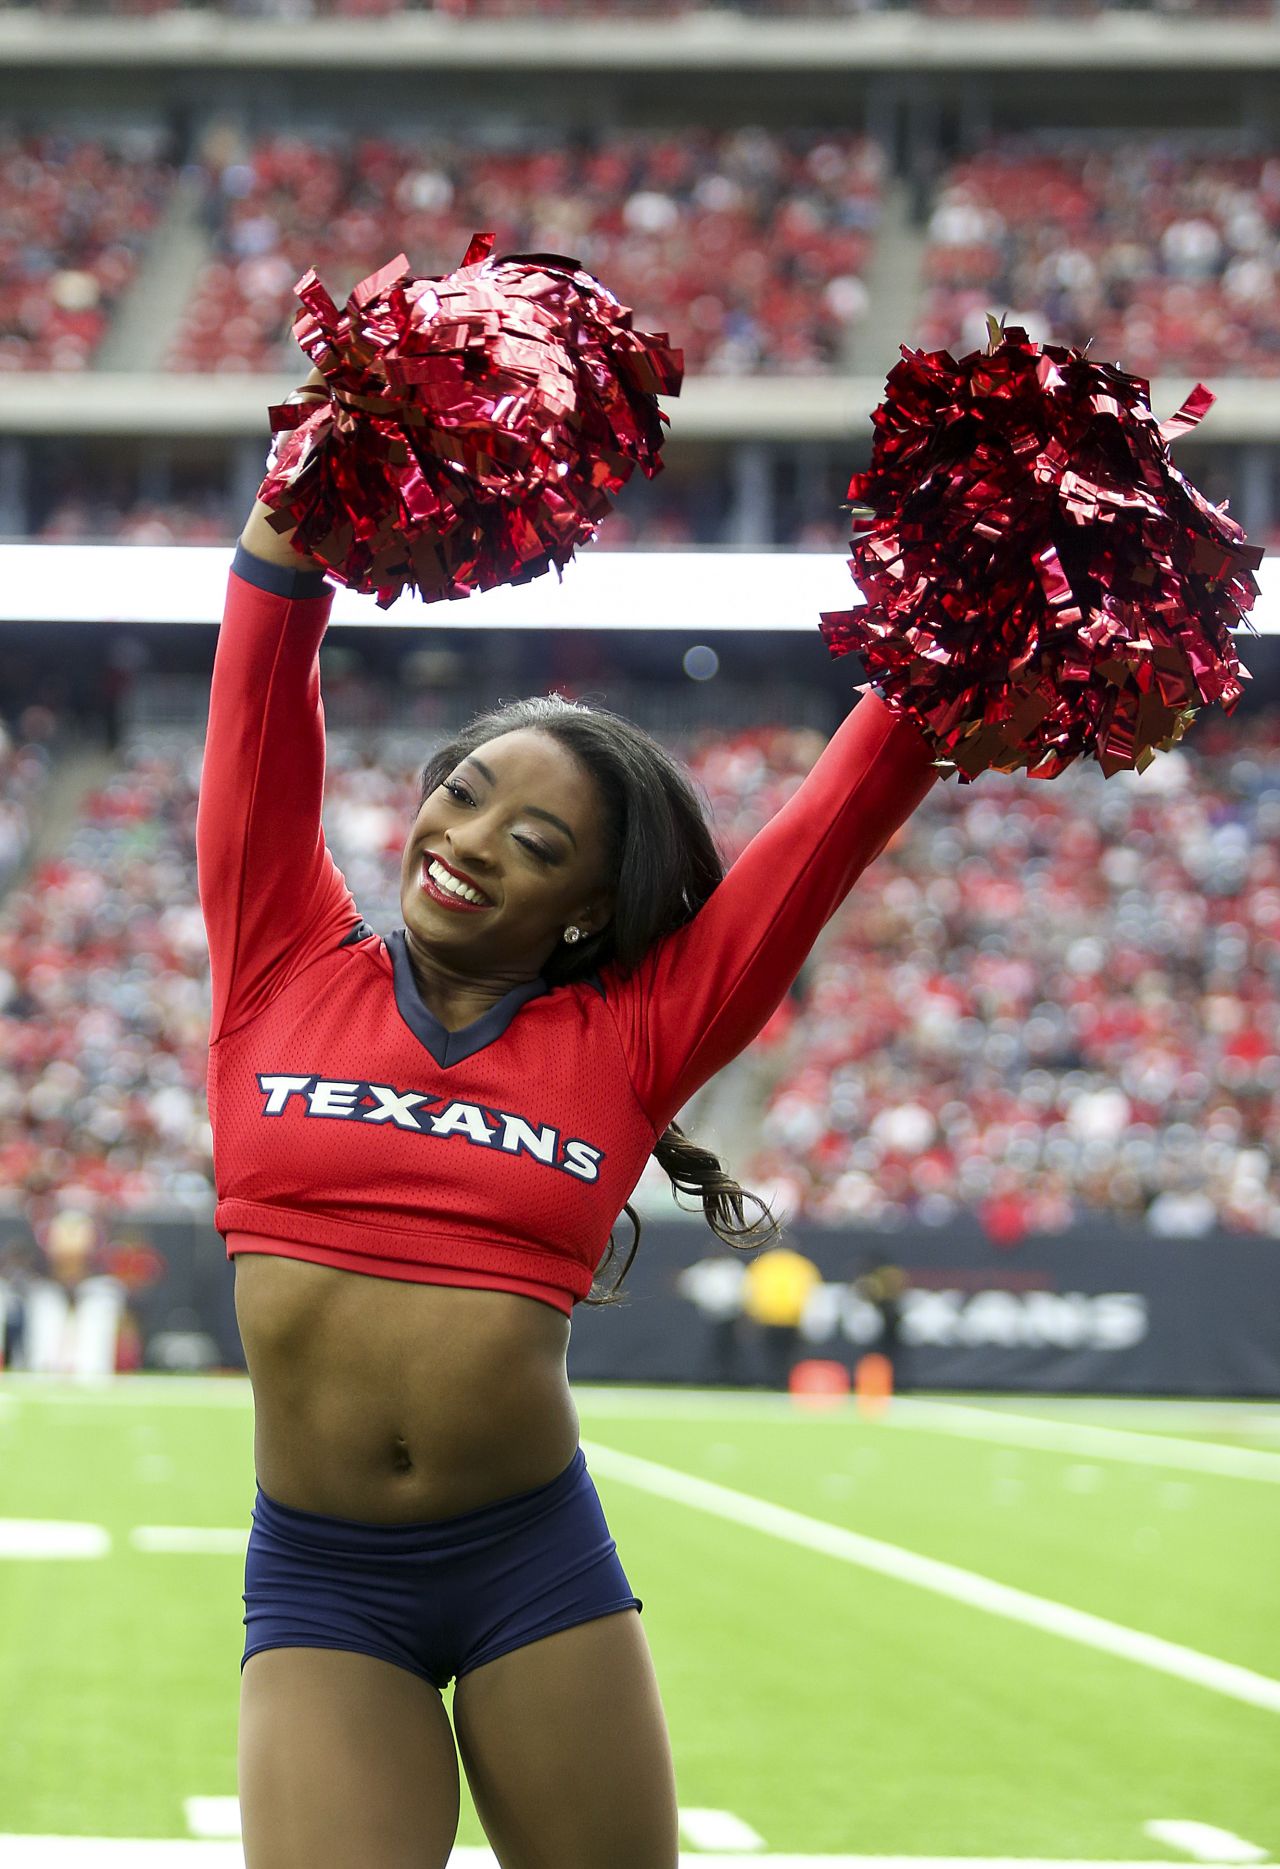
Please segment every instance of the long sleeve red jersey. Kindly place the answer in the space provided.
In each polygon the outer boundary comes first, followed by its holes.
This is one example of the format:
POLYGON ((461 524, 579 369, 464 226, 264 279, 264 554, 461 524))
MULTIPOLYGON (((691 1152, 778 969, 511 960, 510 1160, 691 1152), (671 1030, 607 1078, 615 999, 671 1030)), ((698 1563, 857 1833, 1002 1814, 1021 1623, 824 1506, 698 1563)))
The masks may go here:
POLYGON ((515 1291, 567 1311, 589 1292, 612 1227, 666 1124, 701 1084, 749 1043, 786 992, 828 917, 938 777, 925 738, 870 692, 857 703, 793 798, 753 840, 691 923, 658 942, 630 976, 606 966, 597 980, 549 989, 541 980, 519 986, 467 1028, 447 1031, 419 996, 401 930, 385 938, 367 929, 325 844, 320 821, 326 752, 318 657, 334 594, 318 572, 279 569, 238 548, 216 654, 198 819, 198 873, 213 976, 209 1087, 219 1227, 229 1251, 267 1250, 376 1276, 515 1291))

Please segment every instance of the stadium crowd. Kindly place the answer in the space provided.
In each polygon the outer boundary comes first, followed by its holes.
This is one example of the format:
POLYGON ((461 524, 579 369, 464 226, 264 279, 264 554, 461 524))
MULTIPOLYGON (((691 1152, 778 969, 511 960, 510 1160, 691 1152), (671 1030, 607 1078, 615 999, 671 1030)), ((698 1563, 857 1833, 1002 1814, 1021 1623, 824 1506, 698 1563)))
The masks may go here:
POLYGON ((99 540, 134 545, 169 544, 200 545, 232 544, 244 517, 235 511, 229 496, 212 490, 198 498, 181 498, 166 501, 113 495, 108 489, 63 491, 46 512, 32 536, 47 543, 80 543, 99 540))
POLYGON ((1092 339, 1092 354, 1143 376, 1170 371, 1280 376, 1280 147, 1233 152, 1172 137, 1070 143, 1059 134, 1051 147, 1032 138, 1005 138, 952 168, 941 181, 930 221, 925 271, 927 290, 916 335, 924 347, 971 350, 985 343, 985 314, 1001 307, 1035 337, 1081 345, 1092 339))
MULTIPOLYGON (((764 1147, 748 1169, 790 1211, 887 1227, 945 1223, 961 1208, 979 1212, 989 1235, 1005 1243, 1100 1212, 1141 1219, 1155 1232, 1197 1234, 1215 1227, 1280 1235, 1280 1166, 1273 1153, 1280 1106, 1280 718, 1245 723, 1202 720, 1190 750, 1162 754, 1145 775, 1104 779, 1094 765, 1073 768, 1052 783, 1005 779, 939 788, 836 919, 786 1019, 786 1057, 764 1123, 764 1147)), ((759 746, 745 744, 731 785, 769 808, 779 792, 776 771, 759 746)))
MULTIPOLYGON (((943 1224, 961 1208, 977 1212, 1001 1244, 1096 1213, 1125 1213, 1168 1235, 1226 1229, 1280 1235, 1280 1165, 1273 1154, 1280 1113, 1280 716, 1201 718, 1188 749, 1162 755, 1141 778, 1075 767, 1051 784, 1015 779, 938 786, 835 919, 823 945, 760 1041, 775 1078, 757 1156, 737 1165, 785 1211, 885 1228, 943 1224)), ((208 965, 192 874, 199 749, 195 736, 155 733, 134 743, 61 854, 0 904, 0 1183, 11 1189, 57 1186, 72 1206, 132 1209, 176 1201, 206 1212, 212 1189, 211 1141, 204 1092, 208 965)), ((397 926, 398 851, 412 814, 420 741, 331 734, 326 824, 337 859, 372 925, 397 926)), ((731 856, 792 791, 820 745, 812 732, 760 728, 686 748, 731 856)))
POLYGON ((574 256, 633 308, 640 329, 677 329, 689 369, 727 372, 828 370, 840 361, 843 338, 866 312, 865 270, 879 213, 884 160, 877 143, 848 133, 732 131, 633 132, 590 142, 533 142, 490 148, 442 136, 425 140, 277 135, 247 143, 225 123, 210 131, 203 146, 208 218, 220 256, 201 275, 168 360, 172 369, 214 371, 277 370, 297 355, 288 334, 295 282, 312 264, 339 301, 370 268, 404 250, 419 272, 447 272, 458 265, 476 228, 494 230, 498 251, 558 252, 574 256))
POLYGON ((31 136, 0 128, 0 372, 82 369, 91 361, 109 327, 113 309, 133 279, 138 262, 167 201, 175 173, 164 155, 164 131, 139 125, 111 136, 85 137, 54 131, 31 136))
POLYGON ((138 749, 89 803, 65 850, 39 866, 0 906, 0 1185, 12 1190, 55 1187, 69 1206, 91 1210, 100 1203, 127 1209, 157 1202, 207 1201, 212 1175, 203 1079, 208 1014, 207 953, 191 877, 199 747, 138 749))
MULTIPOLYGON (((551 142, 526 130, 489 144, 459 138, 283 133, 255 137, 219 118, 201 131, 188 172, 200 182, 213 258, 199 271, 165 359, 170 371, 279 372, 297 360, 290 332, 296 280, 312 264, 339 300, 377 262, 405 250, 418 271, 452 270, 477 227, 494 229, 499 251, 561 251, 577 258, 632 306, 641 327, 671 331, 691 372, 818 374, 841 368, 870 309, 866 275, 883 209, 886 159, 877 141, 843 131, 655 129, 551 142)), ((968 350, 984 343, 986 312, 1000 306, 1039 336, 1084 345, 1134 371, 1280 376, 1280 149, 1183 135, 1003 137, 944 171, 931 197, 917 342, 968 350)), ((114 134, 0 134, 0 371, 77 370, 92 363, 164 209, 177 172, 172 135, 160 124, 138 124, 114 134)))

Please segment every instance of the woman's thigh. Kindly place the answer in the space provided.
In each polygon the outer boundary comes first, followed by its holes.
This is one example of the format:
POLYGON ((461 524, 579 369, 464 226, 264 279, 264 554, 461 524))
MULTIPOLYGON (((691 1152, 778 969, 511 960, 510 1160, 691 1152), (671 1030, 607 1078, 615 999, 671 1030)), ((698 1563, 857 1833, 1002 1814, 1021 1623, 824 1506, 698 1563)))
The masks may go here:
POLYGON ((654 1669, 638 1611, 630 1608, 556 1633, 498 1657, 458 1680, 452 1711, 458 1745, 479 1816, 503 1869, 675 1869, 678 1855, 678 1818, 671 1751, 654 1669))
POLYGON ((412 1672, 363 1653, 285 1646, 252 1654, 242 1671, 239 1736, 239 1787, 246 1869, 436 1869, 444 1869, 456 1835, 459 1801, 457 1754, 440 1692, 412 1672))

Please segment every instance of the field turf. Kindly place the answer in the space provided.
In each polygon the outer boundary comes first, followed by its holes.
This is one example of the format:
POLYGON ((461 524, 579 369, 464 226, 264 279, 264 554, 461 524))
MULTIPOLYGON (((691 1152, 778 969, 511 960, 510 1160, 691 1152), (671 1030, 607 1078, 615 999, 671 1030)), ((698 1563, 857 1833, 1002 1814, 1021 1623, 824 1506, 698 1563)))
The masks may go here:
MULTIPOLYGON (((1280 1411, 1267 1407, 940 1398, 898 1400, 883 1418, 862 1418, 850 1404, 815 1414, 781 1397, 677 1391, 578 1390, 587 1457, 645 1617, 673 1737, 681 1805, 734 1813, 775 1853, 1166 1861, 1178 1855, 1144 1828, 1155 1819, 1212 1824, 1280 1859, 1280 1411), (1103 1618, 1100 1645, 1022 1619, 968 1600, 895 1569, 901 1554, 919 1554, 1047 1604, 1103 1618), (812 1520, 875 1540, 876 1568, 810 1537, 812 1520), (1175 1644, 1173 1671, 1124 1651, 1132 1630, 1175 1644), (742 1522, 742 1497, 786 1509, 769 1528, 742 1522), (671 1472, 713 1484, 693 1497, 664 1497, 671 1472)), ((243 1543, 212 1554, 137 1549, 138 1526, 226 1528, 247 1535, 253 1490, 252 1417, 246 1383, 135 1378, 90 1392, 9 1376, 0 1386, 0 1836, 188 1837, 187 1799, 234 1795, 243 1543), (96 1559, 16 1556, 21 1521, 82 1521, 110 1535, 96 1559)), ((466 1798, 459 1843, 484 1841, 466 1798)))

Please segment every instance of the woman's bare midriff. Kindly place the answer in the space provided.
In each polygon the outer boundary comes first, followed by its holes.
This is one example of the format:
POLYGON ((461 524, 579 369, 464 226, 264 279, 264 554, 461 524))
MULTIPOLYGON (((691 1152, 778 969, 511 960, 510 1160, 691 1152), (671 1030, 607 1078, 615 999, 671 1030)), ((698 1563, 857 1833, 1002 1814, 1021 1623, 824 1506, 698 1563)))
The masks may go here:
POLYGON ((256 1474, 266 1495, 299 1509, 372 1523, 399 1524, 449 1518, 548 1483, 571 1462, 578 1442, 578 1418, 565 1371, 570 1319, 550 1305, 509 1292, 425 1284, 357 1274, 270 1253, 241 1251, 234 1257, 236 1311, 254 1393, 256 1474))

